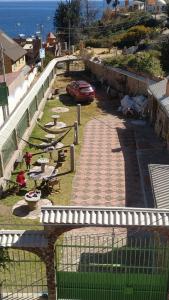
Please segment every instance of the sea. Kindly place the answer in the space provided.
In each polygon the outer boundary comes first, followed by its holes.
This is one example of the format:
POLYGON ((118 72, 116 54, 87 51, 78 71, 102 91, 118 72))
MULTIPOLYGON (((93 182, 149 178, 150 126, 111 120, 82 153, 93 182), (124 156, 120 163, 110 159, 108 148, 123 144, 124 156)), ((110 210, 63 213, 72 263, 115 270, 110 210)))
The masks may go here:
MULTIPOLYGON (((48 33, 54 30, 53 23, 54 14, 59 2, 57 1, 48 1, 36 0, 32 1, 28 0, 22 1, 16 1, 0 0, 0 29, 7 33, 11 37, 15 37, 21 35, 28 37, 36 36, 36 33, 41 31, 43 39, 45 39, 47 34, 48 33)), ((106 0, 102 0, 98 1, 94 0, 89 0, 90 7, 96 9, 97 13, 95 18, 98 19, 102 16, 104 10, 108 6, 106 0)))

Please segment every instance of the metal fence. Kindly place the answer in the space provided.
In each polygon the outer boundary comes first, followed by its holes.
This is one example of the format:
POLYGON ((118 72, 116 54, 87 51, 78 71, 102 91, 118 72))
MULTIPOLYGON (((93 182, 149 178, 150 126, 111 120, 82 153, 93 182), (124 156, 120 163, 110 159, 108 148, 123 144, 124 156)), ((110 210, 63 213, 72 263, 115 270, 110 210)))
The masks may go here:
POLYGON ((45 265, 38 256, 30 252, 21 250, 10 249, 8 250, 10 261, 6 264, 6 268, 4 269, 1 268, 0 274, 1 294, 0 299, 10 300, 21 299, 19 300, 28 299, 38 299, 43 293, 47 293, 46 270, 45 265))
POLYGON ((135 236, 123 238, 116 238, 111 235, 105 235, 101 236, 97 235, 91 236, 70 236, 66 237, 62 240, 57 242, 56 249, 56 270, 57 286, 58 290, 57 295, 57 299, 61 299, 108 300, 143 300, 147 299, 158 300, 167 300, 168 280, 169 244, 158 236, 135 236))

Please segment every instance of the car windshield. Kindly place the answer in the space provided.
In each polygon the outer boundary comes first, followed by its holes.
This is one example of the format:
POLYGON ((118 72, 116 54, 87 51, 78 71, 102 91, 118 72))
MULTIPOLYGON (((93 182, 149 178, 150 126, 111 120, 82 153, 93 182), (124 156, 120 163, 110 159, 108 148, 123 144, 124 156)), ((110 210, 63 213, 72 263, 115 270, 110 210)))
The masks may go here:
POLYGON ((93 92, 93 91, 92 87, 88 86, 90 87, 86 87, 80 88, 80 92, 85 93, 93 92))

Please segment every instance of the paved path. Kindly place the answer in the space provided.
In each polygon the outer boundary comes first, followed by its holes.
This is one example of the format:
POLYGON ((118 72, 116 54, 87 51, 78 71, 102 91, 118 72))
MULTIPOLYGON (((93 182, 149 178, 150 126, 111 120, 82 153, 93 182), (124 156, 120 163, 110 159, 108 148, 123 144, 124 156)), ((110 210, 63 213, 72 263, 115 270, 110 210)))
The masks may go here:
POLYGON ((85 128, 84 137, 81 153, 79 160, 75 177, 73 182, 72 205, 82 205, 86 206, 90 205, 103 206, 132 206, 143 207, 143 198, 141 190, 138 166, 136 156, 136 148, 133 128, 123 120, 116 116, 108 115, 99 119, 94 119, 88 122, 85 128))

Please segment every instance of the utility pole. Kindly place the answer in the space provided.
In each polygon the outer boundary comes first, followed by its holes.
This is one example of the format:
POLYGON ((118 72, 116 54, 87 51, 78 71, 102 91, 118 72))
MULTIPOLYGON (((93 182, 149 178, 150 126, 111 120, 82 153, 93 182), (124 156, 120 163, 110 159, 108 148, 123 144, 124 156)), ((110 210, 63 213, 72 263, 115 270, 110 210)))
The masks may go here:
MULTIPOLYGON (((40 26, 40 47, 42 50, 43 46, 43 34, 42 33, 43 27, 42 23, 40 26)), ((44 65, 44 61, 42 56, 41 58, 41 70, 43 70, 44 65)))
MULTIPOLYGON (((6 83, 6 79, 5 66, 4 60, 3 47, 1 42, 0 45, 0 58, 2 70, 3 78, 3 82, 6 83)), ((2 107, 4 122, 7 118, 8 115, 9 117, 9 109, 8 105, 6 106, 7 105, 3 106, 2 107)))
POLYGON ((69 13, 68 18, 68 52, 70 56, 70 52, 71 40, 71 31, 70 33, 71 29, 71 22, 70 18, 71 14, 71 0, 69 0, 69 10, 68 15, 69 13))
MULTIPOLYGON (((41 50, 43 47, 43 34, 42 33, 43 27, 42 23, 40 28, 41 36, 41 50)), ((43 71, 44 62, 42 57, 41 59, 41 67, 43 71)))
POLYGON ((70 13, 69 15, 69 41, 68 42, 69 54, 70 56, 70 13))

